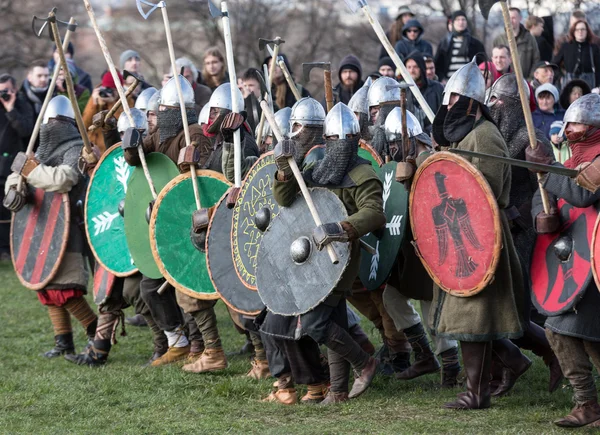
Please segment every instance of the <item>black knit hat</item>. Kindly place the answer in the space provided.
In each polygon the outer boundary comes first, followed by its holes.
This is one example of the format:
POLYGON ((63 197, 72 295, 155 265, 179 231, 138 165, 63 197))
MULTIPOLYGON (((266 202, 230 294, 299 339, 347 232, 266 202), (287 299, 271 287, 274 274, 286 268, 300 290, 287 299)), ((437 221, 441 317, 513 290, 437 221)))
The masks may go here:
POLYGON ((465 12, 461 10, 460 10, 453 12, 451 16, 451 21, 454 22, 456 18, 460 17, 461 16, 467 18, 467 16, 465 12))
POLYGON ((382 67, 383 66, 388 66, 391 68, 395 71, 396 69, 396 67, 392 59, 391 58, 386 56, 387 57, 383 57, 379 60, 378 69, 382 67))

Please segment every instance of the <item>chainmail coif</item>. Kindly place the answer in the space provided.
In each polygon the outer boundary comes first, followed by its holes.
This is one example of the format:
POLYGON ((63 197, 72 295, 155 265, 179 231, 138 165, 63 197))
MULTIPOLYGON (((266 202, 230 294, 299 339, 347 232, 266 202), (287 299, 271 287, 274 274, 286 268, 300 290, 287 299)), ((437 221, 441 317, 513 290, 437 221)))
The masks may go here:
POLYGON ((36 158, 43 164, 50 166, 57 166, 61 164, 66 164, 75 168, 77 167, 77 160, 83 144, 79 131, 72 122, 55 119, 51 119, 48 123, 40 126, 40 144, 36 153, 36 158), (72 150, 74 148, 78 149, 72 150))
MULTIPOLYGON (((183 128, 183 120, 181 114, 181 110, 178 108, 168 108, 157 113, 157 125, 159 130, 160 144, 180 133, 183 128)), ((188 125, 191 125, 197 123, 197 115, 195 109, 186 109, 188 125)))

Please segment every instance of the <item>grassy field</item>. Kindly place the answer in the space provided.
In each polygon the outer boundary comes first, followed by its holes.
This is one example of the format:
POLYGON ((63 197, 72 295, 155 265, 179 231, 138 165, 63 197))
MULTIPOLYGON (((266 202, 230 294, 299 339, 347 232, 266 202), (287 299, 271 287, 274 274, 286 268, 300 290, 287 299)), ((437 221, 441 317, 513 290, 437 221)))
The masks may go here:
MULTIPOLYGON (((269 392, 272 381, 253 381, 243 376, 250 366, 246 357, 231 357, 228 371, 208 375, 186 374, 177 366, 162 368, 140 368, 152 351, 148 328, 127 328, 128 335, 113 347, 107 366, 99 369, 75 366, 62 359, 46 360, 38 355, 53 346, 52 328, 45 309, 38 301, 34 293, 21 287, 9 264, 1 264, 0 269, 2 300, 0 307, 0 433, 85 433, 94 434, 151 433, 319 433, 561 433, 551 422, 571 410, 570 389, 566 386, 551 395, 546 392, 548 372, 540 359, 535 358, 533 367, 523 376, 510 396, 495 400, 491 409, 483 411, 460 412, 442 409, 441 404, 452 399, 461 390, 443 391, 439 389, 437 374, 408 382, 378 376, 370 390, 358 399, 339 405, 325 408, 312 405, 286 407, 275 404, 263 404, 259 400, 269 392)), ((234 329, 223 304, 219 303, 217 312, 220 329, 227 353, 239 349, 244 340, 234 329)), ((81 328, 75 324, 77 350, 85 346, 85 337, 81 328)), ((368 325, 363 323, 375 342, 380 345, 380 340, 368 325)))

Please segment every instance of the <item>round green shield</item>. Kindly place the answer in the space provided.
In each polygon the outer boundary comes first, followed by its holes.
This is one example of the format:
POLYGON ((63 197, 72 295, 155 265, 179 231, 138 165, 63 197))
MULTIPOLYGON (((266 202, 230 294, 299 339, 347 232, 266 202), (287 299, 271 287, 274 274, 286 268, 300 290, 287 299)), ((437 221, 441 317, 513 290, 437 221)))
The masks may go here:
POLYGON ((100 159, 88 184, 85 207, 85 229, 89 244, 96 259, 105 269, 116 276, 123 277, 129 276, 137 271, 126 241, 124 219, 119 213, 119 204, 126 196, 128 180, 135 169, 126 163, 120 144, 116 144, 107 150, 100 159))
POLYGON ((369 144, 362 140, 360 140, 359 145, 358 153, 359 157, 369 161, 372 165, 376 172, 379 173, 380 169, 384 162, 377 152, 369 144))
POLYGON ((369 290, 377 289, 386 281, 391 271, 401 246, 405 232, 408 218, 408 193, 403 184, 395 180, 397 162, 389 162, 381 167, 378 175, 383 184, 383 196, 384 210, 387 220, 386 226, 376 234, 370 233, 362 237, 365 242, 375 248, 377 254, 373 255, 365 251, 362 252, 359 276, 364 286, 369 290))
MULTIPOLYGON (((150 243, 149 228, 146 218, 146 213, 149 205, 153 198, 142 168, 140 166, 135 168, 130 177, 125 198, 125 209, 124 216, 126 240, 135 265, 144 276, 154 279, 160 279, 162 275, 153 257, 150 243)), ((179 174, 177 167, 166 155, 159 153, 151 153, 146 156, 147 165, 157 193, 161 191, 163 187, 179 174)))
MULTIPOLYGON (((154 259, 164 277, 179 291, 197 299, 215 299, 219 298, 210 279, 206 261, 206 254, 196 249, 190 241, 190 231, 192 223, 192 215, 196 208, 192 183, 190 179, 191 175, 187 173, 176 177, 163 188, 156 201, 150 221, 150 238, 154 259)), ((214 171, 206 170, 196 170, 196 179, 202 208, 208 208, 214 206, 228 189, 229 184, 223 175, 214 171)))

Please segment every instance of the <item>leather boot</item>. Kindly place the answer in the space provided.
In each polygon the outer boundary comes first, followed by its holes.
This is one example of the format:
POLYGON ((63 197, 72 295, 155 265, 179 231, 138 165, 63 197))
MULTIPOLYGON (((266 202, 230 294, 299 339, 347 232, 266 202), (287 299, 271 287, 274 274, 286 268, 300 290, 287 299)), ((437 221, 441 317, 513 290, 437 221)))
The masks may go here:
POLYGON ((222 348, 207 348, 199 359, 195 363, 184 365, 183 370, 187 372, 200 373, 221 370, 227 368, 228 364, 225 354, 222 348))
POLYGON ((73 363, 80 365, 86 365, 90 367, 99 367, 106 364, 111 346, 110 340, 95 340, 92 347, 88 351, 77 355, 73 354, 69 354, 65 355, 65 359, 73 363))
POLYGON ((570 427, 568 428, 581 427, 596 422, 600 421, 600 406, 596 400, 592 400, 575 406, 572 410, 570 414, 565 417, 555 421, 554 424, 561 427, 570 427))
POLYGON ((494 356, 500 360, 503 366, 502 371, 502 379, 497 389, 490 394, 495 397, 499 397, 504 395, 510 391, 514 386, 518 378, 524 374, 530 367, 533 362, 522 353, 517 346, 507 339, 492 341, 492 351, 494 356))
POLYGON ((467 377, 467 392, 459 394, 457 400, 453 402, 444 404, 444 408, 463 410, 490 408, 491 400, 489 385, 490 379, 491 355, 491 350, 492 346, 491 342, 461 342, 463 360, 467 377))
POLYGON ((328 393, 328 387, 327 383, 322 383, 318 384, 307 385, 308 389, 306 394, 301 398, 301 402, 306 404, 313 403, 321 403, 325 398, 328 393))
POLYGON ((512 341, 518 346, 524 349, 532 351, 534 354, 543 358, 545 364, 549 369, 550 375, 548 391, 551 393, 557 390, 564 378, 559 362, 551 347, 545 334, 545 330, 538 325, 530 321, 528 327, 525 331, 524 336, 512 341))
POLYGON ((428 338, 421 322, 403 331, 404 332, 415 353, 415 359, 412 365, 407 369, 395 375, 396 379, 405 380, 409 380, 427 374, 436 372, 440 369, 440 365, 430 347, 428 338))
POLYGON ((128 317, 125 319, 125 323, 130 324, 128 325, 139 327, 144 327, 148 326, 146 320, 143 315, 139 314, 137 314, 132 317, 128 317))
POLYGON ((274 384, 272 392, 265 398, 260 401, 265 402, 274 402, 286 405, 293 405, 298 403, 298 397, 296 389, 294 387, 294 383, 292 379, 292 375, 288 373, 289 374, 282 374, 274 384))
POLYGON ((338 393, 330 391, 329 391, 323 401, 321 401, 320 405, 323 406, 345 402, 349 400, 349 396, 348 393, 342 392, 338 393))
POLYGON ((73 337, 73 333, 67 333, 65 334, 55 335, 55 347, 41 355, 47 358, 53 358, 58 357, 65 354, 74 354, 75 352, 73 337))
POLYGON ((442 373, 441 388, 452 388, 458 385, 458 376, 460 372, 461 368, 459 361, 458 349, 457 347, 453 347, 441 353, 440 355, 442 359, 442 373))
POLYGON ((370 385, 377 371, 378 365, 378 361, 372 357, 370 357, 365 367, 362 369, 358 378, 355 378, 352 388, 348 396, 349 399, 355 398, 362 394, 370 385))
POLYGON ((190 349, 189 343, 187 346, 181 347, 169 347, 167 352, 159 358, 155 360, 150 364, 152 367, 156 367, 173 363, 184 359, 188 356, 190 349))
POLYGON ((150 358, 147 362, 142 365, 142 367, 150 367, 154 361, 155 361, 161 358, 166 352, 166 351, 160 352, 162 351, 157 351, 155 350, 150 358))
POLYGON ((187 357, 185 361, 186 364, 190 364, 193 363, 199 359, 204 351, 205 350, 203 341, 199 341, 195 340, 190 342, 190 352, 187 357))
POLYGON ((271 375, 267 360, 261 360, 253 359, 251 362, 252 366, 251 370, 246 374, 246 376, 256 380, 265 379, 269 378, 271 375))

